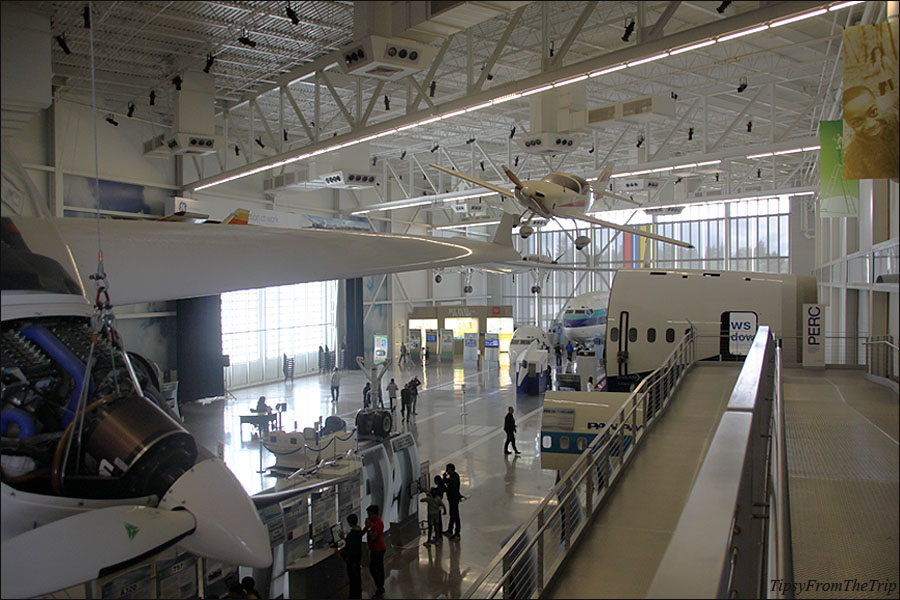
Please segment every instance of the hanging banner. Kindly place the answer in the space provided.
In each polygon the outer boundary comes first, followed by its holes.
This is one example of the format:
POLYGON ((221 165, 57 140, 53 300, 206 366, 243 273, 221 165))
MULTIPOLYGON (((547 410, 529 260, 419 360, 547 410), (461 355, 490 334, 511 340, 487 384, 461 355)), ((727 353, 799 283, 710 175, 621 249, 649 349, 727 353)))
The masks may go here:
POLYGON ((843 157, 843 122, 839 120, 833 121, 821 121, 819 125, 820 149, 820 158, 819 171, 820 175, 819 210, 820 217, 837 217, 858 216, 859 186, 857 180, 848 180, 844 178, 843 157))
POLYGON ((844 159, 843 172, 845 179, 900 178, 900 129, 898 125, 898 101, 900 97, 898 70, 898 20, 889 22, 849 27, 843 31, 843 89, 844 159))

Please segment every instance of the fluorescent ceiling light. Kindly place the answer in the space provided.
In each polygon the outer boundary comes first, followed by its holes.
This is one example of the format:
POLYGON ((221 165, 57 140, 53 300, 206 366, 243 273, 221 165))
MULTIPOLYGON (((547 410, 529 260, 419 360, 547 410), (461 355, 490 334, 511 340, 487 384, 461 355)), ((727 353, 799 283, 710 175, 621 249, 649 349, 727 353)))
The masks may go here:
POLYGON ((695 163, 697 167, 704 166, 713 165, 721 163, 721 159, 719 159, 715 160, 702 162, 695 163))
POLYGON ((580 81, 587 79, 589 75, 585 74, 581 75, 552 84, 554 88, 563 86, 580 81))
POLYGON ((595 71, 589 74, 589 77, 595 77, 599 76, 620 70, 627 68, 628 65, 625 63, 621 64, 595 71))
MULTIPOLYGON (((436 116, 419 122, 415 124, 418 125, 424 125, 432 123, 440 120, 444 118, 446 118, 446 116, 436 116)), ((453 113, 456 114, 460 114, 458 113, 453 113)))
POLYGON ((864 0, 856 0, 854 1, 844 2, 832 6, 827 10, 831 11, 835 11, 855 5, 863 3, 864 0))
POLYGON ((816 10, 773 22, 769 24, 770 28, 773 28, 792 23, 826 13, 827 9, 824 8, 816 10))
POLYGON ((520 95, 523 97, 528 96, 537 93, 552 89, 553 85, 549 83, 548 85, 542 86, 525 92, 520 95))
POLYGON ((820 150, 822 146, 816 145, 814 146, 810 146, 804 147, 800 150, 805 151, 809 151, 820 150))
POLYGON ((765 157, 771 156, 774 154, 771 152, 767 152, 765 153, 756 154, 752 155, 749 155, 745 158, 752 159, 762 158, 765 157))
POLYGON ((664 52, 657 55, 633 61, 629 61, 627 64, 628 67, 631 67, 650 62, 669 56, 669 52, 664 52))
MULTIPOLYGON (((467 112, 467 109, 463 108, 440 116, 440 119, 444 119, 459 115, 464 113, 467 112)), ((439 119, 434 119, 437 120, 439 119)))
POLYGON ((495 105, 519 98, 523 95, 519 93, 514 93, 512 94, 495 99, 491 103, 495 105))
POLYGON ((671 56, 691 51, 717 43, 717 39, 711 39, 705 41, 673 50, 670 51, 669 54, 671 56))
POLYGON ((791 149, 773 152, 772 154, 775 155, 781 155, 793 153, 802 152, 802 148, 793 148, 795 149, 791 149))
POLYGON ((769 24, 765 24, 760 26, 749 29, 735 33, 717 37, 717 42, 722 42, 738 38, 747 35, 763 31, 769 28, 769 24))
POLYGON ((470 112, 478 110, 492 105, 494 101, 488 101, 488 102, 465 109, 465 112, 470 112))

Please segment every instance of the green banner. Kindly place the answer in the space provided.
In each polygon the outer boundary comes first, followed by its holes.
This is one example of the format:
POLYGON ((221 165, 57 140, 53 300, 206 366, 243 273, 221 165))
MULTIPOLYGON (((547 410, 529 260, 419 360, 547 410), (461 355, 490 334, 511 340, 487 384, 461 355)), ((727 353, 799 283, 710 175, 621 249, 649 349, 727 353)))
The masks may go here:
POLYGON ((854 216, 858 215, 859 191, 858 180, 845 180, 843 174, 843 121, 838 119, 833 121, 821 121, 819 129, 820 141, 820 159, 819 170, 820 174, 819 213, 821 217, 839 217, 854 216))

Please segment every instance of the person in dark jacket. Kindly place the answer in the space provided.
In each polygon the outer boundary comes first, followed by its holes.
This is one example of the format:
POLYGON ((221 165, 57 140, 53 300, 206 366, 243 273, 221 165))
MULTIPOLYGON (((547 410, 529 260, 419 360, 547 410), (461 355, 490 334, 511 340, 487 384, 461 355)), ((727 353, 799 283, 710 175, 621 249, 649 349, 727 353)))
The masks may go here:
POLYGON ((443 477, 445 485, 449 510, 448 530, 444 533, 452 540, 459 540, 460 536, 460 528, 459 503, 463 498, 460 491, 460 478, 453 463, 448 463, 443 477))
POLYGON ((417 403, 418 390, 418 386, 421 385, 421 381, 415 376, 409 383, 410 388, 411 400, 411 409, 413 415, 417 415, 416 407, 417 403))
POLYGON ((401 401, 401 418, 402 418, 408 421, 410 417, 411 409, 411 394, 410 387, 409 383, 406 383, 400 393, 401 401))
POLYGON ((341 555, 346 564, 349 583, 349 587, 348 598, 355 599, 361 598, 361 570, 360 570, 362 551, 363 530, 358 526, 358 518, 356 514, 351 514, 347 516, 347 521, 350 526, 350 531, 345 535, 341 534, 345 541, 345 546, 341 551, 341 555))
POLYGON ((521 454, 516 447, 515 436, 517 428, 514 416, 514 408, 509 406, 508 411, 505 417, 504 430, 506 433, 506 441, 504 447, 504 455, 510 455, 509 446, 511 444, 516 455, 521 454))

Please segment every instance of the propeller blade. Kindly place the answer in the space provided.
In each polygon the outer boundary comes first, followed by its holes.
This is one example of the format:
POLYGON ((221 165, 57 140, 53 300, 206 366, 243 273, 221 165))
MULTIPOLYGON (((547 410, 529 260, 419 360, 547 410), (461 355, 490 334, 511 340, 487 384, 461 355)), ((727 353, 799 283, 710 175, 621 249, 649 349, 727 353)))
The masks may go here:
POLYGON ((516 187, 517 189, 521 189, 523 186, 523 184, 519 178, 510 170, 504 165, 502 167, 504 172, 510 180, 516 187))
POLYGON ((2 543, 2 598, 28 598, 51 593, 97 578, 102 570, 115 568, 141 556, 159 552, 180 540, 195 529, 196 521, 187 510, 161 510, 145 506, 123 505, 87 511, 40 526, 8 539, 2 543))

